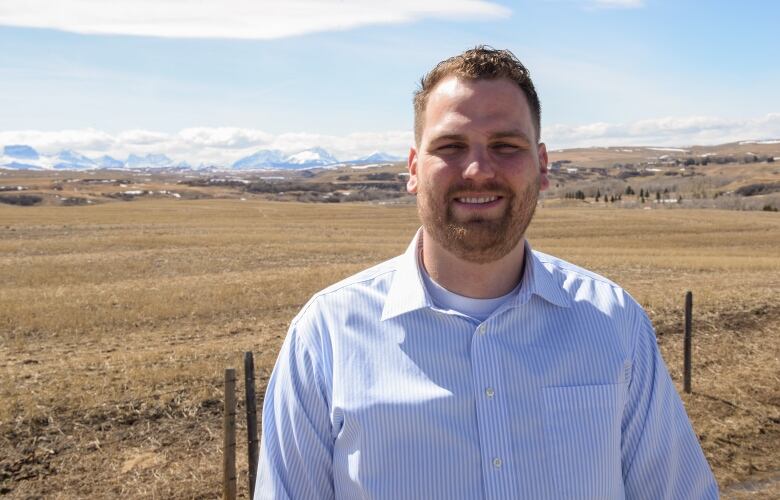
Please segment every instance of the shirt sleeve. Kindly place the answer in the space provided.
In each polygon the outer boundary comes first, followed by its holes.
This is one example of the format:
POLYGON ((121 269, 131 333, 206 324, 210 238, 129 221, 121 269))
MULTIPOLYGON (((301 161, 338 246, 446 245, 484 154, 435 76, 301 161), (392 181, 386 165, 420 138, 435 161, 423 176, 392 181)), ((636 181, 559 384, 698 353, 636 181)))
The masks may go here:
POLYGON ((718 487, 688 418, 681 400, 669 375, 658 348, 654 331, 649 319, 640 308, 636 324, 637 338, 634 352, 631 378, 628 390, 628 400, 623 419, 622 460, 626 499, 718 499, 718 487))
POLYGON ((321 353, 312 348, 311 343, 293 324, 284 342, 268 384, 262 412, 262 435, 254 500, 275 499, 327 499, 334 498, 332 475, 333 444, 329 414, 328 392, 323 377, 321 353))

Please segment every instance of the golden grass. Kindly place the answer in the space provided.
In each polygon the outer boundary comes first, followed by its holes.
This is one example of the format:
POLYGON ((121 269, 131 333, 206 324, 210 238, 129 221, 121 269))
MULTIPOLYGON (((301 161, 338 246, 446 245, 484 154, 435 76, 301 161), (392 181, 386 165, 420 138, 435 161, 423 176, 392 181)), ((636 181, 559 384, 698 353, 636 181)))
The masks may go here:
MULTIPOLYGON (((15 496, 76 497, 126 495, 133 497, 216 497, 220 491, 221 377, 225 366, 241 367, 242 351, 254 351, 259 374, 258 390, 261 394, 290 319, 315 290, 403 251, 418 225, 413 206, 325 205, 228 200, 152 200, 79 207, 0 207, 0 375, 4 381, 0 393, 0 489, 15 496)), ((534 247, 591 269, 619 282, 646 307, 658 330, 659 341, 675 381, 680 381, 683 293, 692 289, 695 307, 694 394, 683 397, 709 459, 722 486, 780 469, 780 349, 778 339, 780 327, 780 218, 774 213, 678 210, 640 210, 540 208, 528 236, 534 247)))

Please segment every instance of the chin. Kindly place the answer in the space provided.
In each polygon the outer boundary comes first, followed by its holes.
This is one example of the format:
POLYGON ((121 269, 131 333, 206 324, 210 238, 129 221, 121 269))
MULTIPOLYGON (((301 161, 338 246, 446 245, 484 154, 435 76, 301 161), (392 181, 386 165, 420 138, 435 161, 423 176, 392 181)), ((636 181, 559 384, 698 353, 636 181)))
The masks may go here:
POLYGON ((497 261, 503 258, 514 250, 522 239, 523 231, 514 233, 506 231, 503 221, 471 221, 465 224, 451 224, 446 227, 442 234, 432 236, 448 251, 463 260, 474 263, 484 264, 497 261))

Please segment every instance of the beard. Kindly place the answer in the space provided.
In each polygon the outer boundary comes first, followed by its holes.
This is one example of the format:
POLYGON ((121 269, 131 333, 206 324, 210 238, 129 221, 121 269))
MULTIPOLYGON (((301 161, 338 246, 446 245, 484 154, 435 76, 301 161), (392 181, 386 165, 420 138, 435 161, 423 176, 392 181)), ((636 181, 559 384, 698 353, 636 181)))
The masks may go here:
POLYGON ((527 185, 521 192, 516 192, 498 181, 489 181, 478 186, 472 182, 464 182, 451 186, 445 194, 444 199, 438 199, 436 193, 429 189, 424 190, 418 198, 418 214, 427 233, 441 246, 459 258, 474 263, 488 263, 503 258, 519 244, 534 214, 540 190, 540 176, 536 176, 535 180, 527 185), (464 220, 459 220, 455 217, 452 204, 455 197, 459 192, 487 191, 503 197, 507 203, 504 211, 498 218, 488 218, 477 216, 464 220))

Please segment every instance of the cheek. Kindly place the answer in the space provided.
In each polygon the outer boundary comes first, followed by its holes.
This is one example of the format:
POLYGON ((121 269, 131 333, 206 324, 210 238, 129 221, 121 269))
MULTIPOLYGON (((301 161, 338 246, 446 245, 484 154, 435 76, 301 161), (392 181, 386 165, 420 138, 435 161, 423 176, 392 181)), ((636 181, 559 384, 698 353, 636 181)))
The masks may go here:
POLYGON ((416 180, 418 190, 429 190, 436 189, 437 186, 441 186, 446 176, 446 170, 439 167, 439 165, 425 165, 424 168, 419 170, 416 180))

